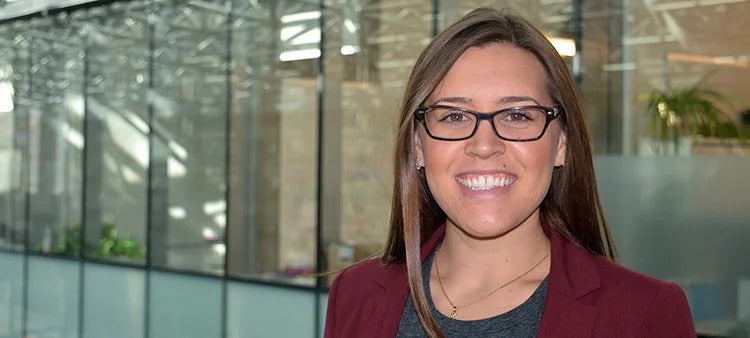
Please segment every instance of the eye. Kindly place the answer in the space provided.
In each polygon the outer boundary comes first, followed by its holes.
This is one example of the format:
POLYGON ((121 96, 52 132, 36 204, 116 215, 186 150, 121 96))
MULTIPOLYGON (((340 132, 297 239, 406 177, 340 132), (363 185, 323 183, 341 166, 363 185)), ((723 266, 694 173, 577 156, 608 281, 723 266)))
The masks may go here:
POLYGON ((442 116, 443 117, 439 120, 442 122, 453 123, 459 123, 467 121, 470 119, 467 113, 461 111, 455 110, 448 112, 442 116))
POLYGON ((532 121, 533 117, 525 112, 520 110, 518 111, 514 111, 509 113, 505 118, 507 121, 512 122, 521 122, 532 121))
POLYGON ((515 130, 537 129, 543 126, 546 120, 546 114, 544 110, 537 107, 518 107, 514 108, 511 108, 501 112, 496 115, 494 120, 497 128, 507 128, 515 130))
POLYGON ((459 109, 448 107, 437 107, 430 112, 432 118, 436 123, 449 125, 456 126, 468 124, 472 123, 475 117, 469 113, 459 109))
POLYGON ((529 108, 527 109, 513 109, 501 114, 497 117, 501 123, 506 124, 529 124, 535 122, 540 116, 544 112, 534 109, 529 108))

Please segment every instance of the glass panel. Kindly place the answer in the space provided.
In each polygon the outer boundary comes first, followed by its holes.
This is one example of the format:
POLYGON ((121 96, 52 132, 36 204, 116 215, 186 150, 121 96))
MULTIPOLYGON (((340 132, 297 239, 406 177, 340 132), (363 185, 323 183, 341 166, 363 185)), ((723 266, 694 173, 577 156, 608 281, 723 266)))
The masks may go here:
MULTIPOLYGON (((750 133, 750 113, 741 113, 750 109, 747 91, 750 81, 750 39, 742 23, 747 21, 746 13, 750 12, 750 1, 719 1, 701 4, 661 1, 652 2, 625 2, 628 18, 623 23, 622 46, 608 52, 622 55, 623 93, 624 117, 622 123, 622 129, 633 153, 644 155, 661 154, 750 156, 750 144, 737 142, 736 134, 732 134, 729 140, 720 140, 715 136, 717 131, 725 130, 729 123, 744 129, 746 138, 750 133), (673 105, 660 112, 647 110, 648 95, 663 91, 671 95, 696 85, 717 92, 730 103, 724 103, 722 99, 708 95, 707 100, 724 111, 728 120, 720 124, 707 117, 694 119, 684 115, 685 111, 673 105), (655 128, 651 121, 654 115, 663 115, 670 125, 681 125, 681 131, 674 135, 655 128), (674 137, 681 141, 654 142, 661 137, 674 137)), ((679 99, 683 104, 698 97, 690 94, 679 99)), ((701 106, 700 111, 707 110, 701 106)))
POLYGON ((319 301, 319 305, 318 310, 320 315, 319 318, 319 337, 323 337, 323 334, 325 329, 326 315, 328 300, 329 292, 323 293, 318 293, 319 301))
POLYGON ((188 1, 172 7, 170 1, 160 1, 156 5, 154 35, 154 117, 152 123, 152 198, 153 247, 152 260, 154 265, 219 274, 224 272, 224 231, 226 224, 226 171, 225 166, 227 113, 226 56, 228 52, 227 39, 227 17, 224 4, 213 4, 201 1, 188 1))
POLYGON ((26 197, 24 183, 29 179, 28 170, 24 170, 28 162, 28 136, 29 132, 28 115, 30 109, 29 82, 29 44, 27 32, 29 25, 29 21, 0 25, 0 247, 15 250, 21 250, 25 249, 26 233, 26 197))
POLYGON ((333 3, 327 19, 326 36, 325 100, 323 127, 325 131, 323 139, 324 200, 322 210, 328 270, 335 270, 368 256, 382 247, 387 235, 392 181, 392 156, 400 99, 412 66, 432 35, 432 1, 386 1, 346 1, 333 3))
POLYGON ((66 14, 54 17, 47 17, 33 21, 33 28, 28 34, 31 38, 31 69, 30 141, 30 170, 29 193, 30 213, 29 242, 30 250, 68 255, 78 255, 79 241, 73 246, 66 245, 73 232, 80 228, 81 220, 82 184, 82 159, 84 144, 83 128, 84 110, 83 94, 84 48, 77 27, 66 14))
POLYGON ((201 278, 157 272, 152 272, 150 276, 151 280, 150 286, 149 337, 170 338, 201 338, 220 337, 223 325, 222 310, 222 282, 217 279, 201 278))
POLYGON ((85 168, 86 178, 85 241, 88 247, 87 256, 136 263, 145 263, 148 168, 149 162, 147 88, 149 80, 148 63, 149 30, 146 22, 147 10, 143 1, 134 1, 92 8, 85 19, 88 36, 87 121, 86 125, 87 151, 85 168))
POLYGON ((314 270, 315 256, 317 124, 318 104, 317 84, 320 35, 320 12, 318 3, 310 1, 258 2, 236 0, 233 4, 232 41, 232 89, 230 163, 231 181, 229 219, 230 223, 229 272, 233 275, 250 275, 312 286, 314 279, 301 276, 314 270))
POLYGON ((726 157, 672 157, 650 158, 628 157, 599 157, 595 158, 601 195, 620 257, 621 263, 639 271, 680 284, 688 296, 697 328, 707 333, 719 329, 722 334, 747 337, 748 332, 738 335, 736 330, 742 330, 742 321, 747 325, 750 297, 747 293, 747 284, 750 279, 750 262, 747 258, 747 244, 750 237, 750 214, 746 205, 750 198, 750 180, 745 179, 750 170, 750 159, 726 157))
POLYGON ((84 282, 86 286, 83 296, 83 338, 133 338, 144 337, 145 329, 145 280, 144 271, 140 269, 109 266, 90 263, 84 265, 84 282))
POLYGON ((315 337, 315 293, 311 291, 304 291, 296 289, 237 283, 228 283, 227 320, 227 337, 232 338, 273 337, 315 337))
POLYGON ((80 266, 78 262, 56 259, 36 257, 29 257, 28 296, 27 324, 28 334, 38 338, 71 338, 78 337, 79 330, 80 266))
POLYGON ((577 24, 580 26, 580 48, 577 52, 579 64, 577 75, 579 89, 583 98, 584 111, 589 125, 589 132, 595 153, 608 154, 629 152, 628 146, 631 133, 627 130, 632 126, 626 125, 624 116, 629 108, 622 99, 627 95, 623 88, 623 82, 630 73, 621 71, 623 55, 619 53, 622 41, 623 17, 623 5, 626 1, 607 0, 581 3, 581 12, 586 18, 577 24))
POLYGON ((0 252, 0 269, 3 273, 0 274, 0 336, 11 338, 22 338, 22 326, 24 287, 24 271, 23 262, 24 258, 22 255, 3 252, 0 252))

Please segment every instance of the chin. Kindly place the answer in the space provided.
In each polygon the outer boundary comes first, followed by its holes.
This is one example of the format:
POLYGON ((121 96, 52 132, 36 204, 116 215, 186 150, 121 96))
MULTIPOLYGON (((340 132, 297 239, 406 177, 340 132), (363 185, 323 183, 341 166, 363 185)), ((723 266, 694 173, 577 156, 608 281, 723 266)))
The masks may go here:
POLYGON ((458 229, 468 236, 478 239, 491 239, 500 237, 515 230, 519 225, 509 225, 505 222, 501 222, 491 222, 487 223, 483 222, 468 222, 463 224, 474 224, 470 226, 462 226, 458 224, 455 225, 458 229), (502 224, 504 225, 497 225, 502 224))

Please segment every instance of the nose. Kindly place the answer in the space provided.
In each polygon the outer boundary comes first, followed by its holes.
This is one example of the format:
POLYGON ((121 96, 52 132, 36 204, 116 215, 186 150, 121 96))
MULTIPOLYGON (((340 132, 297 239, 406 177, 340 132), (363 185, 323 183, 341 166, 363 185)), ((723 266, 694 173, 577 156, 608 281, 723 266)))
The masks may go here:
POLYGON ((475 133, 467 142, 465 150, 467 155, 476 156, 482 158, 488 158, 498 154, 504 153, 506 149, 505 141, 500 138, 496 133, 490 121, 486 120, 480 122, 478 127, 475 133))

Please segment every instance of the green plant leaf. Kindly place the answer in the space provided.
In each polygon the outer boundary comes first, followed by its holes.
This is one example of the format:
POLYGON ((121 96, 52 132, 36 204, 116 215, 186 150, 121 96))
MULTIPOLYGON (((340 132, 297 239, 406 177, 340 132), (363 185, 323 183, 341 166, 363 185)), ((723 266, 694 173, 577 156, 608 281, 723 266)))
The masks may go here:
POLYGON ((646 112, 650 116, 652 137, 658 141, 658 153, 663 154, 663 144, 667 142, 674 142, 674 152, 678 152, 679 137, 691 136, 720 137, 720 138, 737 137, 741 135, 739 127, 722 108, 722 105, 732 107, 726 96, 715 90, 704 88, 700 82, 688 88, 669 91, 654 90, 648 96, 639 96, 647 100, 646 112))

